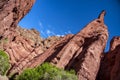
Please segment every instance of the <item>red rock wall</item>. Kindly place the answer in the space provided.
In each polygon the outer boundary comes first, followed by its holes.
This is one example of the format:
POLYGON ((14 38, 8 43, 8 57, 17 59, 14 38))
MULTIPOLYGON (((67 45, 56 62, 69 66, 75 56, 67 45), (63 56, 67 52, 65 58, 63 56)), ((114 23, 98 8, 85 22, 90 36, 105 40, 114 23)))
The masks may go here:
POLYGON ((104 23, 104 19, 105 11, 102 12, 99 17, 91 22, 78 33, 74 35, 67 35, 63 37, 59 40, 59 39, 55 41, 49 43, 49 45, 49 46, 43 46, 44 42, 46 45, 46 42, 41 40, 42 39, 38 37, 39 35, 38 31, 33 30, 29 31, 25 30, 21 30, 17 25, 20 20, 28 13, 32 6, 34 2, 34 0, 0 0, 0 49, 2 49, 7 52, 7 53, 10 57, 11 68, 10 69, 8 73, 8 74, 13 73, 19 73, 25 69, 28 68, 32 68, 37 66, 45 62, 49 62, 54 65, 55 65, 60 68, 63 68, 68 70, 73 68, 76 72, 78 76, 79 80, 120 80, 120 68, 119 70, 120 64, 120 58, 119 60, 120 54, 120 37, 116 37, 112 39, 111 44, 110 51, 105 54, 103 54, 108 37, 108 31, 104 23), (20 33, 22 32, 27 34, 31 34, 34 36, 26 36, 20 33), (39 41, 43 42, 42 45, 39 41), (52 43, 54 45, 50 46, 52 43), (48 48, 47 50, 45 49, 48 48), (104 56, 103 58, 101 57, 104 56))
MULTIPOLYGON (((96 78, 97 73, 99 69, 101 57, 105 47, 108 37, 108 32, 103 20, 105 12, 102 12, 99 18, 95 20, 90 23, 83 29, 77 34, 72 36, 73 35, 68 35, 66 36, 51 47, 43 53, 35 57, 30 59, 30 62, 26 63, 23 61, 28 60, 29 62, 29 56, 22 61, 22 60, 19 61, 21 62, 13 66, 13 69, 12 67, 11 72, 19 72, 23 69, 29 67, 34 67, 41 64, 46 61, 49 62, 50 62, 60 68, 68 69, 72 69, 72 68, 76 70, 77 74, 78 74, 79 80, 84 80, 88 79, 91 80, 95 80, 96 78), (22 62, 25 63, 23 66, 22 62)), ((32 55, 31 53, 30 55, 32 55)))
POLYGON ((5 36, 4 34, 5 37, 7 33, 8 34, 8 30, 13 29, 9 27, 14 27, 14 30, 16 26, 17 27, 18 22, 26 15, 31 8, 34 2, 34 0, 1 0, 0 3, 0 33, 1 37, 4 32, 6 32, 5 36))
MULTIPOLYGON (((67 43, 67 44, 64 45, 60 51, 59 50, 55 56, 52 50, 51 52, 50 50, 51 49, 54 50, 53 48, 50 48, 49 50, 49 54, 53 54, 51 56, 53 55, 53 57, 49 59, 49 63, 50 62, 60 68, 68 69, 72 69, 72 68, 76 70, 79 80, 95 80, 96 78, 97 73, 99 69, 101 57, 103 52, 105 48, 106 43, 108 38, 108 32, 103 20, 105 12, 102 12, 99 18, 91 22, 84 28, 78 33, 71 38, 67 43)), ((55 47, 55 49, 55 50, 58 49, 58 50, 60 49, 55 47)), ((47 55, 48 53, 44 53, 44 55, 47 55)))

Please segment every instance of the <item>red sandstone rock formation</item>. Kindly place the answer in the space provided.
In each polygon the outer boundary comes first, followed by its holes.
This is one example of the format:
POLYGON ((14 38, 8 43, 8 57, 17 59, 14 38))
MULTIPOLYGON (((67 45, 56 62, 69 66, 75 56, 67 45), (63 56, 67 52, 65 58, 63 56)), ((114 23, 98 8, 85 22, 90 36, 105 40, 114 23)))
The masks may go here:
POLYGON ((80 39, 84 42, 80 45, 79 43, 79 47, 80 46, 77 52, 76 51, 77 56, 76 54, 74 58, 73 56, 72 62, 68 62, 70 63, 70 65, 68 63, 69 67, 71 65, 71 67, 73 67, 76 71, 78 75, 79 80, 94 80, 96 79, 96 75, 99 69, 101 57, 103 52, 105 48, 106 43, 108 38, 108 32, 103 20, 104 18, 105 12, 102 12, 99 18, 93 21, 86 26, 79 34, 80 37, 81 35, 82 39, 80 39))
POLYGON ((63 37, 59 38, 58 37, 54 37, 44 40, 43 39, 39 37, 39 33, 35 30, 34 29, 30 30, 22 29, 19 27, 17 27, 17 23, 26 15, 31 8, 34 2, 34 0, 0 0, 0 49, 2 49, 7 52, 10 57, 11 68, 8 73, 14 73, 23 71, 26 68, 32 68, 41 64, 44 62, 49 62, 54 65, 55 65, 60 68, 69 69, 75 69, 76 72, 78 76, 79 80, 114 80, 120 80, 120 71, 119 66, 120 68, 120 58, 119 60, 120 54, 120 37, 116 37, 112 39, 111 44, 110 51, 106 53, 108 54, 104 54, 104 58, 102 60, 100 70, 99 69, 100 64, 101 57, 105 47, 108 37, 108 32, 106 27, 104 24, 104 18, 105 12, 103 11, 97 19, 91 22, 84 28, 78 33, 75 35, 67 35, 63 37), (96 76, 98 72, 97 79, 96 78, 96 76))
POLYGON ((0 0, 0 35, 1 37, 4 36, 8 36, 6 35, 10 33, 8 31, 12 29, 15 29, 15 27, 17 27, 18 22, 26 15, 31 8, 34 2, 34 0, 0 0), (4 35, 3 34, 6 32, 6 34, 4 35), (13 26, 14 28, 12 28, 13 26))
POLYGON ((17 72, 21 72, 26 67, 29 62, 30 65, 30 61, 33 60, 34 60, 35 57, 41 54, 55 42, 59 40, 59 39, 63 37, 51 37, 47 39, 44 39, 40 38, 40 36, 39 32, 33 29, 29 30, 25 29, 23 29, 17 26, 17 24, 20 20, 21 19, 26 15, 31 8, 34 2, 34 0, 2 0, 0 3, 0 29, 0 49, 2 49, 7 52, 7 53, 10 57, 11 69, 8 71, 11 72, 14 68, 19 70, 17 70, 17 72), (50 44, 47 44, 48 43, 50 44), (15 67, 16 66, 18 67, 15 67))
MULTIPOLYGON (((77 34, 73 36, 69 35, 65 37, 59 41, 43 53, 39 55, 33 55, 34 58, 29 57, 29 56, 27 57, 23 60, 20 60, 19 63, 15 64, 11 70, 11 72, 19 72, 23 69, 29 67, 34 67, 45 62, 45 61, 50 62, 58 67, 67 69, 71 69, 71 68, 75 69, 78 75, 79 79, 80 80, 84 80, 88 79, 90 80, 94 80, 96 79, 97 71, 98 73, 101 57, 103 52, 107 41, 108 36, 108 32, 103 20, 105 12, 102 12, 99 18, 95 20, 90 23, 81 31, 77 34), (28 60, 28 63, 27 61, 26 61, 25 60, 28 60), (32 61, 29 62, 29 61, 30 60, 32 61)), ((31 52, 30 57, 32 54, 31 52)))
POLYGON ((40 63, 46 61, 50 62, 60 68, 71 69, 71 68, 75 69, 78 75, 79 79, 80 80, 94 80, 96 79, 97 71, 98 73, 101 57, 103 52, 108 38, 108 32, 103 20, 104 18, 105 12, 102 12, 98 19, 95 20, 90 23, 83 29, 77 34, 72 37, 69 41, 59 48, 56 44, 55 46, 57 47, 52 47, 47 50, 44 54, 39 56, 41 57, 36 58, 37 62, 32 62, 37 64, 31 64, 33 65, 30 67, 37 65, 38 63, 42 64, 40 63), (43 59, 47 59, 45 60, 43 61, 43 59), (57 49, 57 53, 56 51, 57 49))
POLYGON ((101 63, 101 67, 99 71, 98 78, 97 80, 120 80, 120 37, 115 37, 111 40, 110 49, 106 54, 105 52, 105 55, 101 63))
MULTIPOLYGON (((29 56, 26 52, 25 54, 27 55, 25 58, 21 57, 23 58, 18 61, 20 62, 18 62, 12 66, 12 69, 11 67, 10 73, 12 73, 21 72, 23 69, 28 68, 32 68, 41 64, 51 55, 55 55, 55 53, 57 53, 60 49, 61 51, 61 49, 69 40, 72 36, 73 35, 68 35, 66 36, 62 39, 59 41, 55 43, 57 44, 52 45, 50 49, 46 50, 45 53, 40 53, 42 52, 38 53, 37 51, 35 52, 36 51, 32 51, 32 53, 29 53, 29 56), (50 52, 52 53, 49 53, 50 52)), ((43 49, 38 49, 41 50, 43 49)))

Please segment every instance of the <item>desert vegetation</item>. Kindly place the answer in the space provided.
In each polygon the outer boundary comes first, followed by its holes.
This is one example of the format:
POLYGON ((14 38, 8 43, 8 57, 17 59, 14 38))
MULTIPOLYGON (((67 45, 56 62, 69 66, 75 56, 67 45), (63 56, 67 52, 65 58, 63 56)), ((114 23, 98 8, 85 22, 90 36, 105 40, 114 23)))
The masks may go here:
POLYGON ((68 71, 66 71, 62 69, 60 69, 48 63, 46 63, 42 64, 42 65, 35 68, 29 69, 24 70, 21 74, 17 76, 15 80, 78 80, 76 74, 75 76, 75 71, 74 70, 68 71))

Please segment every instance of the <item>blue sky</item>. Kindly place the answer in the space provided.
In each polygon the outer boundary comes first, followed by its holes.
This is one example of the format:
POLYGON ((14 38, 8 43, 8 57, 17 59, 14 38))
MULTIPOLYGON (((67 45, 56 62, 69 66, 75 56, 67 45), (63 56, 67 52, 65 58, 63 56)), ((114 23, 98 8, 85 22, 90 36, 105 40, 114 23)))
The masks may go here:
POLYGON ((19 25, 24 28, 30 29, 33 28, 37 29, 40 33, 41 36, 45 38, 49 36, 56 35, 63 35, 71 33, 75 34, 78 32, 85 26, 90 22, 98 17, 99 13, 103 10, 106 10, 107 13, 105 17, 105 23, 108 27, 109 35, 108 45, 107 43, 106 51, 110 48, 108 47, 111 39, 114 36, 120 36, 120 0, 36 0, 36 1, 30 12, 19 22, 19 25))

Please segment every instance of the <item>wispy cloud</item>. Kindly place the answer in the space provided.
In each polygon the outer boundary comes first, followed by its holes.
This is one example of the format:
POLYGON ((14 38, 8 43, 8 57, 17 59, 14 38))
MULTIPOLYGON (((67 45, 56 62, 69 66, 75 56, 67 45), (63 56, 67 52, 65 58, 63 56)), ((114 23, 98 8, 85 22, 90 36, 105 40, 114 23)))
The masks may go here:
POLYGON ((43 29, 43 25, 41 21, 38 22, 40 29, 43 29))
POLYGON ((46 30, 46 34, 49 38, 49 36, 55 36, 62 37, 66 35, 67 34, 72 34, 72 32, 70 30, 66 32, 63 34, 64 33, 60 34, 57 34, 53 31, 49 29, 46 30))
POLYGON ((38 23, 38 24, 40 28, 39 31, 40 29, 41 36, 47 38, 45 37, 54 36, 59 36, 59 37, 63 36, 67 34, 71 34, 72 32, 69 30, 65 32, 62 31, 61 33, 56 33, 56 29, 55 31, 53 27, 51 27, 51 25, 46 26, 44 25, 43 24, 40 20, 38 23))
POLYGON ((57 35, 54 33, 54 32, 50 30, 46 30, 46 34, 49 36, 57 35))
POLYGON ((55 36, 61 37, 65 36, 63 35, 58 34, 55 36))
POLYGON ((68 31, 63 34, 72 34, 72 33, 69 29, 68 31))
POLYGON ((41 35, 45 37, 46 35, 46 33, 45 32, 41 30, 41 32, 40 30, 41 35))
POLYGON ((69 29, 68 34, 72 34, 72 33, 69 29))
POLYGON ((69 31, 64 32, 64 34, 58 34, 55 36, 62 37, 68 34, 72 34, 72 33, 69 29, 69 31))

